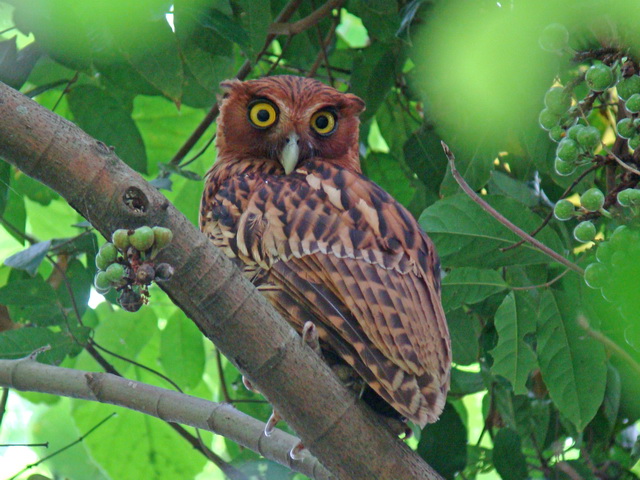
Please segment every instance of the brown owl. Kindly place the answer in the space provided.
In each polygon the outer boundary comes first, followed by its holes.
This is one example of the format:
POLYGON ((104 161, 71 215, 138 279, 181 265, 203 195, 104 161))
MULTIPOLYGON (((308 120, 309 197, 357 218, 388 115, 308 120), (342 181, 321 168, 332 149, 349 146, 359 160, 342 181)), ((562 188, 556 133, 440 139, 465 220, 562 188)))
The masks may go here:
POLYGON ((217 130, 217 160, 209 172, 200 210, 200 229, 244 270, 245 274, 299 333, 307 322, 314 322, 323 352, 349 365, 374 393, 403 416, 421 426, 436 421, 443 409, 450 380, 451 349, 447 325, 441 304, 439 262, 434 246, 408 211, 383 190, 361 174, 359 155, 359 114, 366 108, 362 100, 351 94, 344 94, 313 79, 290 76, 277 76, 242 82, 234 80, 221 83, 224 93, 217 130))

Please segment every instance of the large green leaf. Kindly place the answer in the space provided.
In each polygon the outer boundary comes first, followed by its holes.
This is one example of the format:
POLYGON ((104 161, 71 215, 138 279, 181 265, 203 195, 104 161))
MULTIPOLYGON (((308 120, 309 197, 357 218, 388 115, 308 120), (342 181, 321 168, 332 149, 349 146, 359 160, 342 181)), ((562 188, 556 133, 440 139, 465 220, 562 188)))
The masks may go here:
POLYGON ((264 45, 268 33, 269 27, 272 21, 270 6, 269 2, 263 2, 252 0, 239 0, 239 4, 245 13, 242 18, 245 29, 249 34, 250 44, 255 56, 261 50, 264 45))
POLYGON ((506 196, 518 201, 522 203, 528 207, 532 207, 538 204, 540 200, 535 194, 533 190, 523 182, 513 178, 499 171, 493 170, 489 179, 488 188, 491 194, 506 196))
POLYGON ((446 170, 447 160, 442 149, 438 135, 430 128, 424 125, 421 129, 411 135, 404 145, 403 150, 406 163, 433 194, 439 194, 440 186, 446 170))
POLYGON ((417 189, 415 179, 411 179, 404 170, 401 164, 394 156, 384 153, 372 152, 362 162, 362 166, 364 174, 383 188, 397 200, 405 206, 409 205, 415 194, 417 189))
MULTIPOLYGON (((485 268, 493 268, 514 265, 523 265, 549 263, 551 259, 527 243, 517 248, 502 252, 500 248, 515 244, 520 238, 497 221, 463 193, 443 199, 427 208, 420 217, 419 222, 423 229, 431 236, 437 247, 443 265, 447 267, 459 266, 485 268)), ((532 212, 523 208, 522 204, 506 197, 494 196, 484 196, 486 201, 516 225, 526 231, 531 231, 537 227, 542 220, 532 212)), ((562 253, 562 245, 556 233, 548 228, 540 232, 536 238, 556 252, 562 253)))
POLYGON ((129 410, 105 404, 80 400, 72 400, 72 414, 79 432, 86 432, 113 412, 118 412, 98 429, 84 439, 83 443, 93 458, 109 475, 113 479, 140 479, 169 480, 193 478, 200 472, 206 461, 205 457, 184 440, 167 424, 161 420, 129 410))
POLYGON ((78 125, 90 135, 110 146, 114 146, 116 154, 130 166, 140 172, 147 173, 147 158, 144 143, 136 125, 128 112, 120 102, 99 88, 87 85, 81 85, 71 90, 68 95, 68 99, 71 110, 78 125))
POLYGON ((592 420, 603 401, 606 383, 607 371, 604 348, 602 344, 588 336, 578 324, 578 317, 580 313, 580 297, 578 292, 568 293, 546 290, 541 297, 537 337, 537 354, 541 372, 552 399, 560 411, 565 416, 581 430, 592 420))
POLYGON ((488 270, 466 267, 459 267, 451 270, 442 280, 442 301, 445 312, 459 308, 463 305, 467 304, 471 305, 481 301, 490 296, 507 288, 506 283, 498 272, 493 270, 488 270))
POLYGON ((26 249, 15 254, 5 259, 4 264, 10 267, 26 271, 28 273, 32 276, 34 276, 48 251, 51 245, 51 241, 49 240, 44 242, 39 242, 30 246, 26 249))
POLYGON ((521 449, 521 442, 518 433, 511 429, 507 428, 502 428, 494 438, 493 460, 497 471, 504 480, 524 480, 528 478, 528 473, 526 461, 521 449))
POLYGON ((5 358, 24 358, 38 349, 46 346, 50 348, 37 356, 37 360, 43 363, 53 364, 57 365, 63 360, 65 356, 77 350, 79 344, 83 344, 87 341, 90 331, 88 327, 77 327, 68 332, 56 332, 44 327, 19 328, 0 333, 0 357, 5 358))
POLYGON ((494 360, 491 370, 494 374, 501 375, 510 381, 516 394, 527 394, 525 383, 531 370, 536 366, 536 360, 533 350, 524 340, 525 335, 534 332, 536 327, 536 313, 535 306, 527 293, 518 291, 507 295, 495 315, 495 325, 498 335, 498 345, 490 352, 494 360))
POLYGON ((454 406, 447 402, 438 422, 425 426, 417 450, 422 458, 447 480, 454 479, 455 473, 463 470, 467 461, 467 430, 454 406))
POLYGON ((481 324, 473 315, 468 314, 461 308, 459 309, 447 312, 446 316, 451 339, 452 350, 453 354, 453 360, 456 364, 463 365, 469 365, 478 361, 479 355, 479 347, 478 340, 480 337, 481 324))
POLYGON ((160 357, 160 362, 168 375, 183 388, 192 389, 201 381, 204 369, 205 358, 202 334, 191 320, 186 317, 182 312, 178 311, 169 320, 161 334, 160 357))

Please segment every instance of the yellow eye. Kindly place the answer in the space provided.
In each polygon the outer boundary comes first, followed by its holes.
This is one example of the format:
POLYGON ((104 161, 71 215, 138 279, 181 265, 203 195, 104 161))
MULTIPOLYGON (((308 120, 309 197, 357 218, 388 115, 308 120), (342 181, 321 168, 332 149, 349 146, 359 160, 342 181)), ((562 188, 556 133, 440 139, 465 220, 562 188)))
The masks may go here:
POLYGON ((263 129, 270 127, 277 121, 278 115, 275 105, 265 100, 259 100, 249 106, 248 116, 250 121, 256 128, 263 129))
POLYGON ((330 111, 322 110, 317 112, 312 116, 311 121, 311 127, 319 134, 325 136, 332 134, 335 129, 336 125, 336 119, 335 115, 330 111))

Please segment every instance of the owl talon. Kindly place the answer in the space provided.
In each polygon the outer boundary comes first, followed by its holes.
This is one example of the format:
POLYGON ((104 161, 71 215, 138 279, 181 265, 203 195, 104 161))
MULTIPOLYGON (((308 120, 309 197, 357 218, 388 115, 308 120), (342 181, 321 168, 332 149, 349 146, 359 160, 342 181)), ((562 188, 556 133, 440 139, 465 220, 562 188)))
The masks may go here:
POLYGON ((275 410, 273 410, 271 415, 268 420, 265 426, 264 431, 265 436, 270 437, 272 434, 277 424, 282 418, 275 410))
POLYGON ((302 456, 301 454, 304 449, 305 451, 305 446, 301 443, 303 442, 299 442, 290 450, 289 455, 292 460, 302 460, 302 456))
POLYGON ((317 329, 314 323, 310 321, 306 321, 304 325, 302 331, 302 336, 303 342, 311 348, 315 352, 320 356, 322 356, 317 329))
POLYGON ((246 389, 254 393, 260 393, 252 384, 250 380, 245 376, 243 376, 242 379, 244 385, 246 389))

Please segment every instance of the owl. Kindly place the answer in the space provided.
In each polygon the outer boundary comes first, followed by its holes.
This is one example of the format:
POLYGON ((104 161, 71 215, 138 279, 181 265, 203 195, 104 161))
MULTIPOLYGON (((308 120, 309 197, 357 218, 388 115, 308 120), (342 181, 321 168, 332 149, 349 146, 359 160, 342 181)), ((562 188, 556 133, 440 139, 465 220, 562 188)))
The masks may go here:
POLYGON ((399 414, 421 426, 436 421, 443 409, 450 381, 451 348, 447 324, 441 304, 439 261, 433 244, 409 212, 384 190, 361 174, 359 155, 359 115, 365 108, 364 102, 355 95, 340 92, 314 79, 291 76, 274 76, 244 82, 233 80, 221 83, 223 91, 217 128, 217 160, 207 175, 200 213, 200 229, 232 259, 298 333, 312 321, 323 353, 350 367, 366 384, 368 391, 399 414))

